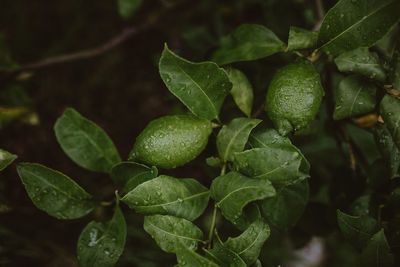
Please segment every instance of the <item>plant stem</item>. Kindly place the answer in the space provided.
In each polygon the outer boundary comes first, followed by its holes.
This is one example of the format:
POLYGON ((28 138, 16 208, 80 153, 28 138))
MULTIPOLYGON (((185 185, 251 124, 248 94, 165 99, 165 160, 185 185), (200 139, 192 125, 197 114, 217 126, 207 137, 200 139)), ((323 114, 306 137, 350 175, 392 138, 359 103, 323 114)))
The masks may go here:
MULTIPOLYGON (((218 208, 216 203, 214 203, 214 207, 213 212, 211 224, 209 232, 208 241, 208 247, 210 250, 212 242, 212 241, 214 234, 214 230, 216 225, 216 221, 217 209, 218 208)), ((226 171, 226 164, 225 162, 222 166, 220 174, 220 176, 224 175, 226 171)))
POLYGON ((213 214, 210 228, 208 240, 208 249, 212 248, 211 247, 213 237, 214 233, 214 230, 216 222, 217 206, 218 205, 214 204, 213 214))

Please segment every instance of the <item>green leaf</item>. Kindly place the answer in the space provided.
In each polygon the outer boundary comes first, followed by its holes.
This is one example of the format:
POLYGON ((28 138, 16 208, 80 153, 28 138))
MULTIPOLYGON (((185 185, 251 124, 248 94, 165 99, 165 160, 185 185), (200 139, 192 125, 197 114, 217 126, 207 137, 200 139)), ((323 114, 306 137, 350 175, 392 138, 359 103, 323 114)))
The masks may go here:
POLYGON ((168 89, 194 114, 202 118, 210 120, 217 119, 223 102, 225 98, 230 92, 232 85, 226 72, 216 64, 212 62, 208 62, 194 63, 182 58, 178 56, 168 49, 166 44, 159 63, 159 69, 161 77, 168 89))
POLYGON ((140 184, 144 182, 157 177, 158 175, 158 171, 156 167, 151 168, 145 165, 134 162, 122 162, 115 165, 112 169, 110 174, 114 182, 119 185, 124 187, 125 191, 129 192, 130 191, 140 184))
POLYGON ((220 157, 223 161, 232 161, 234 153, 243 151, 244 147, 247 142, 249 135, 253 128, 257 126, 261 121, 257 119, 243 118, 234 118, 229 124, 224 126, 220 131, 217 136, 216 144, 220 157))
POLYGON ((373 218, 369 216, 351 216, 342 212, 339 210, 337 210, 337 218, 339 227, 346 238, 357 247, 361 249, 365 246, 370 239, 378 230, 377 221, 373 218))
POLYGON ((250 117, 252 109, 253 101, 253 88, 246 76, 239 70, 232 68, 227 69, 228 76, 232 84, 231 94, 236 104, 243 113, 250 117))
POLYGON ((277 192, 275 197, 263 200, 261 205, 264 216, 268 218, 269 222, 279 229, 282 230, 288 230, 296 225, 298 221, 302 215, 308 202, 309 192, 309 186, 307 180, 302 181, 302 182, 292 185, 276 188, 276 192, 277 192))
POLYGON ((91 221, 82 231, 79 237, 78 244, 78 248, 77 252, 78 256, 79 266, 83 267, 96 266, 102 267, 113 266, 118 260, 124 249, 127 233, 127 226, 123 214, 118 206, 117 206, 111 220, 106 223, 91 221))
POLYGON ((335 59, 335 62, 338 68, 342 72, 352 72, 360 74, 365 76, 382 82, 386 79, 386 75, 384 70, 380 63, 378 55, 374 52, 370 52, 367 47, 359 47, 359 48, 346 52, 342 54, 335 59))
POLYGON ((400 91, 400 37, 397 42, 396 48, 395 48, 393 56, 391 63, 391 67, 392 71, 390 73, 390 82, 392 83, 393 87, 394 88, 400 91))
POLYGON ((220 208, 224 217, 233 223, 242 215, 242 211, 245 206, 252 201, 259 200, 269 197, 275 196, 275 190, 271 184, 270 181, 261 179, 254 179, 246 177, 236 172, 233 171, 225 175, 220 176, 214 179, 211 186, 211 197, 216 201, 216 205, 220 208))
POLYGON ((394 97, 390 95, 386 94, 381 101, 380 106, 380 113, 386 125, 392 136, 394 141, 398 148, 400 148, 400 128, 399 130, 400 122, 400 100, 399 100, 394 97))
POLYGON ((29 196, 37 208, 44 211, 50 215, 59 219, 73 219, 82 217, 89 213, 96 207, 96 203, 92 200, 92 196, 89 194, 70 178, 60 172, 51 169, 39 164, 33 163, 19 163, 17 166, 17 171, 22 181, 29 196))
POLYGON ((178 243, 192 250, 196 250, 198 242, 202 242, 203 234, 201 230, 195 225, 191 222, 185 219, 167 215, 155 215, 151 216, 145 216, 144 223, 144 230, 148 233, 154 238, 158 245, 163 251, 171 253, 177 253, 179 248, 178 243))
POLYGON ((195 180, 190 178, 186 179, 179 179, 164 175, 163 175, 139 185, 124 196, 121 200, 130 206, 130 208, 135 209, 136 212, 148 215, 156 214, 177 216, 191 221, 199 217, 204 211, 207 206, 209 198, 209 193, 208 189, 195 180))
POLYGON ((282 185, 287 185, 299 182, 309 177, 309 165, 303 164, 303 157, 299 151, 294 146, 285 144, 271 144, 266 147, 260 148, 256 148, 248 150, 235 154, 234 163, 234 169, 250 177, 258 179, 269 179, 273 184, 282 185))
POLYGON ((288 137, 281 136, 275 129, 271 128, 258 127, 253 131, 251 133, 249 139, 249 143, 252 148, 268 148, 272 145, 277 145, 281 144, 285 146, 286 145, 290 146, 300 154, 302 158, 301 162, 300 169, 308 173, 310 168, 310 165, 308 161, 297 147, 293 145, 288 137))
POLYGON ((212 131, 212 123, 205 119, 201 119, 192 115, 174 115, 161 117, 151 121, 136 139, 134 146, 130 154, 129 159, 142 161, 155 166, 168 169, 183 165, 194 159, 203 151, 207 144, 209 136, 212 131))
POLYGON ((219 244, 220 243, 215 243, 213 248, 209 250, 205 250, 206 256, 220 265, 218 266, 227 267, 244 267, 248 266, 246 264, 240 256, 235 252, 226 247, 219 244))
POLYGON ((132 17, 141 5, 142 4, 142 0, 118 0, 118 7, 120 16, 125 19, 128 19, 132 17))
POLYGON ((109 137, 99 126, 85 118, 75 110, 71 108, 67 108, 62 116, 57 121, 54 126, 55 133, 58 141, 65 153, 77 164, 82 167, 92 171, 108 173, 115 164, 121 161, 119 154, 112 141, 109 137))
POLYGON ((11 164, 17 157, 17 155, 15 155, 9 152, 2 149, 0 149, 0 171, 4 170, 7 166, 11 164))
POLYGON ((286 46, 272 31, 262 25, 252 24, 242 24, 229 35, 222 38, 220 42, 220 48, 213 54, 212 60, 221 65, 227 64, 240 61, 248 61, 263 58, 285 50, 286 46))
POLYGON ((269 226, 265 223, 263 219, 258 219, 251 224, 248 229, 239 236, 234 238, 229 238, 223 245, 235 252, 245 261, 247 265, 253 264, 257 259, 260 253, 262 247, 264 243, 270 235, 270 230, 269 226))
POLYGON ((290 138, 282 136, 274 129, 272 128, 258 128, 258 127, 253 131, 252 131, 249 137, 249 143, 252 148, 258 148, 267 147, 272 144, 291 144, 290 138))
POLYGON ((217 168, 221 167, 222 163, 220 158, 216 157, 209 157, 207 158, 206 159, 206 164, 211 167, 217 168))
POLYGON ((245 207, 242 211, 242 214, 237 219, 232 222, 236 228, 240 230, 240 231, 244 231, 255 221, 261 218, 261 213, 259 208, 257 204, 255 203, 251 203, 245 207))
POLYGON ((292 26, 291 26, 289 31, 289 35, 287 51, 299 50, 304 49, 308 49, 316 47, 317 43, 318 36, 318 32, 314 32, 310 31, 300 28, 292 26))
POLYGON ((361 115, 370 112, 374 110, 376 105, 376 97, 377 87, 372 83, 366 80, 359 76, 354 75, 346 77, 342 80, 336 90, 335 99, 335 108, 333 116, 334 120, 338 120, 351 117, 361 115))
POLYGON ((324 52, 329 54, 338 55, 362 46, 365 47, 371 47, 389 31, 399 20, 398 10, 400 9, 400 2, 396 0, 340 0, 334 7, 329 10, 325 17, 321 26, 318 38, 318 44, 324 52))
POLYGON ((361 266, 366 267, 394 267, 394 258, 393 254, 391 254, 389 245, 386 239, 383 228, 379 232, 372 236, 368 243, 366 247, 363 251, 361 255, 361 266))
POLYGON ((389 130, 387 129, 386 124, 377 123, 374 131, 376 143, 385 161, 386 166, 390 169, 391 178, 397 178, 400 165, 400 151, 394 142, 389 130))
POLYGON ((273 77, 268 88, 265 109, 269 117, 280 134, 285 135, 294 130, 299 130, 306 127, 315 117, 318 112, 324 93, 319 74, 315 69, 312 63, 307 60, 300 60, 298 62, 286 65, 278 70, 273 77))
POLYGON ((182 244, 178 243, 177 246, 177 254, 176 252, 178 264, 176 267, 186 267, 184 266, 191 267, 220 267, 219 265, 208 259, 200 255, 194 251, 182 244))

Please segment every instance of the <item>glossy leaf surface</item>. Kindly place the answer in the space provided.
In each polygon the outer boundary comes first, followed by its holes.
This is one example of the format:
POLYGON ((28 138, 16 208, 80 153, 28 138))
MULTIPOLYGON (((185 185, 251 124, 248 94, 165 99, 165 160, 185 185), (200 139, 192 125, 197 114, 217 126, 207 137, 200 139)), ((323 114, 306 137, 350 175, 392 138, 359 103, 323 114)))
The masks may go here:
POLYGON ((4 170, 7 166, 11 164, 17 157, 17 155, 15 155, 9 152, 2 149, 0 149, 0 171, 4 170))
POLYGON ((115 164, 121 161, 119 154, 114 144, 107 134, 98 126, 94 123, 85 118, 75 110, 71 108, 67 108, 62 116, 58 118, 58 119, 54 126, 55 133, 58 141, 65 153, 77 164, 82 167, 92 171, 103 172, 108 173, 115 164))
POLYGON ((378 227, 377 222, 374 218, 367 216, 352 216, 344 213, 337 209, 337 218, 339 227, 346 238, 355 245, 359 248, 363 248, 368 242, 373 235, 378 231, 378 227))
POLYGON ((179 179, 164 175, 163 175, 139 185, 124 196, 121 200, 127 204, 138 213, 150 215, 154 214, 171 215, 183 218, 192 221, 201 215, 207 206, 209 198, 209 193, 208 189, 195 180, 190 178, 186 179, 179 179))
POLYGON ((289 35, 287 51, 299 50, 304 49, 314 48, 317 44, 318 34, 319 33, 310 31, 304 29, 292 26, 291 26, 289 31, 289 35))
POLYGON ((50 215, 59 219, 73 219, 83 217, 94 209, 97 204, 92 200, 92 196, 89 194, 70 178, 60 172, 51 169, 39 164, 33 163, 21 163, 17 165, 17 171, 21 179, 30 198, 37 208, 44 211, 50 215))
POLYGON ((386 165, 390 170, 391 178, 397 177, 400 165, 400 151, 394 142, 389 130, 387 128, 385 124, 378 123, 375 128, 374 135, 375 133, 375 140, 378 147, 385 161, 386 165))
POLYGON ((263 200, 261 205, 263 214, 269 221, 272 224, 277 228, 281 230, 288 230, 294 226, 295 226, 298 221, 302 215, 308 202, 309 192, 309 186, 307 180, 305 180, 299 183, 278 188, 276 188, 276 197, 270 198, 263 200))
POLYGON ((258 127, 253 131, 252 131, 249 137, 249 143, 252 148, 258 148, 267 147, 272 144, 291 144, 290 138, 282 136, 274 129, 272 128, 259 128, 258 130, 258 127))
POLYGON ((232 221, 235 227, 241 231, 245 231, 253 222, 261 218, 261 213, 257 203, 253 202, 248 205, 242 210, 242 214, 236 220, 232 221))
POLYGON ((201 230, 195 225, 191 222, 185 219, 167 215, 153 215, 151 216, 146 216, 144 220, 144 227, 145 231, 151 235, 155 240, 160 248, 166 252, 173 253, 177 253, 180 248, 177 244, 179 243, 187 248, 195 251, 197 248, 197 244, 202 241, 203 234, 201 230))
POLYGON ((273 122, 275 127, 281 135, 285 135, 294 130, 298 130, 307 126, 309 122, 314 119, 318 111, 324 94, 319 75, 314 68, 313 64, 305 59, 301 61, 287 65, 279 69, 274 75, 267 92, 265 108, 269 117, 273 122))
POLYGON ((385 71, 384 70, 380 63, 378 55, 374 52, 370 52, 368 48, 364 47, 360 47, 353 50, 346 52, 335 58, 335 62, 338 68, 342 72, 351 72, 360 74, 372 79, 380 81, 384 81, 386 77, 385 71))
POLYGON ((215 262, 220 266, 225 267, 245 267, 247 266, 243 259, 235 252, 227 247, 222 245, 218 243, 215 243, 213 248, 209 250, 205 250, 206 254, 206 256, 215 262))
POLYGON ((227 71, 230 80, 232 84, 231 94, 236 104, 243 113, 250 117, 252 109, 253 101, 253 88, 249 81, 243 72, 239 70, 230 67, 227 71))
POLYGON ((164 50, 160 59, 159 66, 160 75, 168 89, 194 114, 202 118, 210 120, 217 119, 223 102, 225 98, 230 92, 232 85, 225 71, 216 64, 212 62, 193 63, 176 55, 165 46, 164 50))
POLYGON ((381 230, 372 236, 366 247, 363 251, 361 255, 361 266, 370 267, 395 267, 394 261, 394 257, 391 253, 390 248, 385 236, 383 228, 381 230))
POLYGON ((133 148, 130 154, 130 159, 137 160, 166 169, 174 168, 183 165, 197 157, 203 150, 207 144, 208 138, 212 131, 212 126, 210 121, 190 115, 174 115, 161 117, 150 122, 137 138, 133 148))
POLYGON ((112 219, 105 223, 91 221, 82 231, 79 237, 77 250, 79 265, 83 267, 96 266, 104 267, 113 266, 118 260, 124 249, 127 235, 127 228, 125 219, 119 207, 116 207, 112 219))
POLYGON ((249 135, 253 128, 257 126, 261 121, 257 119, 243 118, 234 118, 229 124, 224 126, 220 131, 217 136, 216 145, 221 159, 225 161, 232 161, 234 153, 243 151, 244 147, 247 142, 249 135))
POLYGON ((234 169, 250 177, 257 179, 269 179, 273 184, 286 185, 297 183, 309 177, 309 165, 303 163, 303 157, 299 151, 291 145, 283 144, 275 144, 267 147, 251 149, 235 154, 234 165, 234 169))
POLYGON ((335 104, 335 108, 333 116, 334 120, 338 120, 364 114, 373 111, 376 105, 376 97, 377 87, 372 83, 366 80, 359 76, 353 75, 345 78, 340 82, 338 87, 336 91, 335 104))
POLYGON ((134 162, 121 162, 113 167, 110 174, 112 178, 115 183, 124 187, 125 191, 129 192, 129 191, 133 189, 138 185, 144 182, 157 177, 158 175, 158 171, 156 167, 151 168, 145 165, 134 162))
POLYGON ((177 246, 179 246, 177 250, 177 257, 178 265, 175 266, 177 267, 220 267, 219 265, 208 259, 204 257, 192 250, 185 246, 178 243, 177 246))
POLYGON ((318 44, 324 52, 329 54, 338 55, 344 52, 360 47, 371 47, 388 32, 399 19, 398 12, 400 8, 400 2, 396 0, 340 0, 335 6, 328 11, 321 26, 318 38, 318 44))
POLYGON ((276 53, 284 51, 286 45, 270 30, 262 25, 252 24, 242 24, 229 35, 221 39, 220 44, 220 48, 213 54, 212 60, 221 65, 229 64, 234 62, 254 60, 269 56, 276 53))
POLYGON ((237 237, 233 238, 229 238, 223 245, 235 252, 245 261, 247 265, 253 264, 257 259, 260 253, 262 247, 264 243, 270 235, 270 230, 269 225, 265 223, 263 219, 258 219, 251 224, 242 234, 237 237))
POLYGON ((380 112, 386 125, 392 136, 394 141, 398 148, 400 148, 400 128, 399 130, 400 122, 400 100, 397 99, 393 96, 386 94, 381 101, 380 106, 380 112))
POLYGON ((211 186, 211 197, 215 200, 217 205, 221 210, 223 216, 231 222, 235 222, 242 214, 243 208, 249 203, 256 200, 260 200, 265 198, 275 196, 275 190, 268 180, 249 178, 236 172, 231 172, 225 175, 221 176, 214 179, 211 186))

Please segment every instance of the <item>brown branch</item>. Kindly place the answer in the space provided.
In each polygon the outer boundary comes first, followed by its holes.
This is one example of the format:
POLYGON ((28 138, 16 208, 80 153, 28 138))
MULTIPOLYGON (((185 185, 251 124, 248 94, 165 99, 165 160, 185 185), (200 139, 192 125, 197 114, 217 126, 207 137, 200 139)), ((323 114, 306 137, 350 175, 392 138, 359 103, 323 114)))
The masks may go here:
POLYGON ((312 30, 313 31, 319 31, 320 28, 325 15, 324 6, 323 8, 322 0, 315 0, 315 5, 316 13, 318 20, 318 21, 314 26, 312 30))
POLYGON ((58 64, 70 62, 94 57, 105 53, 111 50, 121 44, 128 39, 133 36, 151 27, 155 22, 155 18, 142 25, 138 26, 133 26, 125 28, 121 33, 115 36, 103 44, 97 47, 90 49, 68 54, 53 57, 45 59, 35 62, 26 64, 16 69, 12 70, 12 72, 19 72, 27 70, 38 69, 58 64))

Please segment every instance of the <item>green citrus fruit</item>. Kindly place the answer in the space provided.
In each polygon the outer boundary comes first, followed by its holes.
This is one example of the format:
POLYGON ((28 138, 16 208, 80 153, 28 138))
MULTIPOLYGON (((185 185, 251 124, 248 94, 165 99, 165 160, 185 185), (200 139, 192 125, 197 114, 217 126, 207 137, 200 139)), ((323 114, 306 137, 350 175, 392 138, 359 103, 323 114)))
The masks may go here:
POLYGON ((130 159, 138 160, 159 167, 167 169, 174 168, 190 161, 197 157, 203 150, 208 142, 208 138, 212 131, 212 126, 211 122, 194 116, 186 115, 175 115, 173 116, 167 116, 159 118, 150 122, 137 138, 130 155, 130 159))
POLYGON ((320 80, 319 74, 316 72, 312 63, 306 60, 303 60, 296 63, 286 65, 278 70, 274 76, 269 86, 266 99, 266 110, 269 117, 273 122, 275 127, 281 135, 286 135, 293 130, 298 130, 306 126, 309 122, 315 118, 322 100, 324 93, 320 80))

